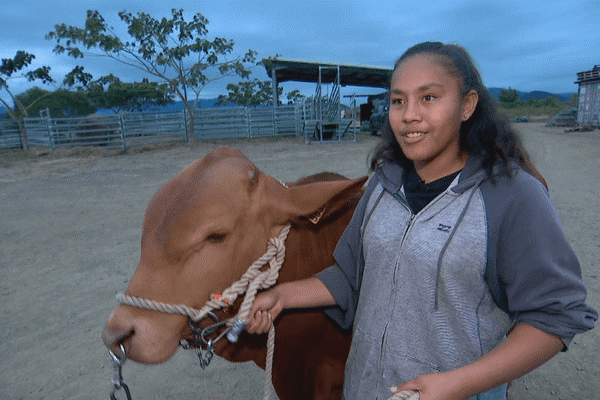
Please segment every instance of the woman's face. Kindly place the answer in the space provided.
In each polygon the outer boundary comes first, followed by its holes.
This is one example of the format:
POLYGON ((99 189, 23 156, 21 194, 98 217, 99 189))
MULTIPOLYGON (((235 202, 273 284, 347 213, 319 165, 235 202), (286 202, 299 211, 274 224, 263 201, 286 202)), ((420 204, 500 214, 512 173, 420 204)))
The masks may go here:
POLYGON ((461 83, 458 78, 450 74, 446 68, 440 63, 435 55, 419 54, 404 60, 393 72, 391 84, 391 99, 389 113, 389 118, 392 130, 405 156, 414 163, 415 167, 421 178, 427 182, 443 177, 462 168, 468 155, 460 152, 460 124, 469 118, 474 111, 478 98, 477 94, 474 90, 463 96, 461 92, 461 83))

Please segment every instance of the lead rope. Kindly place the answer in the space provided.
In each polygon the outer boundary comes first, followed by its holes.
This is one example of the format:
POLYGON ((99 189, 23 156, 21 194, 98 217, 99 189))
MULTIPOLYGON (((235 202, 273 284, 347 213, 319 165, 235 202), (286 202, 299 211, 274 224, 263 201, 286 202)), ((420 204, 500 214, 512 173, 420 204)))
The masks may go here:
MULTIPOLYGON (((120 304, 172 314, 179 314, 187 316, 194 322, 201 320, 211 311, 233 305, 239 295, 246 293, 245 297, 236 316, 228 321, 227 325, 231 327, 228 338, 231 342, 235 342, 243 329, 246 323, 258 289, 266 289, 275 284, 285 257, 285 241, 291 228, 291 223, 282 229, 279 237, 270 239, 266 253, 251 265, 239 280, 235 282, 219 296, 212 295, 209 301, 199 310, 183 305, 174 305, 117 293, 116 298, 120 304), (259 269, 268 263, 270 268, 263 272, 259 269)), ((269 400, 274 349, 274 326, 272 323, 268 333, 266 365, 266 378, 264 390, 264 399, 269 400)))

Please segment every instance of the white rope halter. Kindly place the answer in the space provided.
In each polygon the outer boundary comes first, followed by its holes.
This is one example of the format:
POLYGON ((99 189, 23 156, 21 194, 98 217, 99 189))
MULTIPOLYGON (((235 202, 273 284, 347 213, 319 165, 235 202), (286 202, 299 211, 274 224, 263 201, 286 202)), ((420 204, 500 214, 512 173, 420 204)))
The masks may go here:
MULTIPOLYGON (((174 305, 117 293, 116 298, 120 304, 172 314, 179 314, 187 316, 196 323, 207 316, 209 312, 232 305, 241 294, 246 294, 237 315, 226 322, 228 326, 233 326, 238 319, 245 326, 258 289, 267 289, 276 283, 285 255, 285 241, 291 228, 291 224, 284 227, 279 237, 269 239, 267 252, 251 265, 241 278, 224 291, 222 295, 218 296, 213 295, 200 310, 182 305, 174 305), (270 268, 262 272, 259 269, 268 263, 270 268)), ((274 327, 272 323, 268 333, 266 368, 267 375, 265 385, 265 400, 269 400, 269 384, 272 379, 272 369, 274 346, 274 327)))

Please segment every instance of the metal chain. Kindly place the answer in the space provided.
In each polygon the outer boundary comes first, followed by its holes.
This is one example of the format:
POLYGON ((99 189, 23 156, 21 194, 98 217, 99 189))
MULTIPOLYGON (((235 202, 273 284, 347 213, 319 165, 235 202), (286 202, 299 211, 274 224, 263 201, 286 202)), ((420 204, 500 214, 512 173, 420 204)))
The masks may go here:
POLYGON ((111 381, 113 387, 110 394, 110 400, 117 400, 116 393, 122 389, 125 393, 127 400, 132 400, 131 394, 129 388, 125 383, 123 379, 122 372, 122 367, 126 360, 126 355, 125 350, 123 344, 119 344, 120 348, 121 356, 117 356, 109 347, 108 351, 113 361, 114 373, 114 377, 111 381))

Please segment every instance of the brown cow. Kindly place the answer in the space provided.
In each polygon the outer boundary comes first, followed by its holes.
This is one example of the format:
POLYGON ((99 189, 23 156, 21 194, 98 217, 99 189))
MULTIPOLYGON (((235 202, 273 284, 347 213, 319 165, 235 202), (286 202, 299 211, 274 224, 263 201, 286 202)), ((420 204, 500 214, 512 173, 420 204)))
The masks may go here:
MULTIPOLYGON (((313 176, 285 186, 263 173, 237 150, 222 147, 187 167, 162 187, 150 201, 144 218, 141 245, 141 259, 126 291, 127 295, 168 303, 200 308, 212 293, 220 293, 242 275, 250 265, 264 253, 269 239, 278 236, 286 224, 292 223, 292 228, 286 241, 286 257, 280 272, 279 282, 291 281, 309 277, 333 263, 333 249, 350 220, 366 178, 351 180, 329 174, 313 176), (320 219, 315 225, 308 217, 318 211, 320 219)), ((275 352, 273 364, 273 383, 279 399, 333 399, 341 397, 344 367, 351 340, 350 333, 341 332, 318 310, 285 311, 276 321, 275 352)), ((180 339, 192 338, 187 317, 168 314, 121 305, 112 312, 103 335, 104 343, 117 353, 119 343, 124 346, 128 358, 147 364, 166 362, 176 352, 180 339)), ((266 335, 243 334, 235 345, 222 340, 215 345, 216 354, 230 361, 241 362, 252 360, 264 370, 266 354, 266 335)), ((216 313, 223 318, 230 318, 241 302, 239 298, 232 309, 216 313)))

